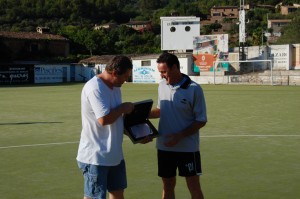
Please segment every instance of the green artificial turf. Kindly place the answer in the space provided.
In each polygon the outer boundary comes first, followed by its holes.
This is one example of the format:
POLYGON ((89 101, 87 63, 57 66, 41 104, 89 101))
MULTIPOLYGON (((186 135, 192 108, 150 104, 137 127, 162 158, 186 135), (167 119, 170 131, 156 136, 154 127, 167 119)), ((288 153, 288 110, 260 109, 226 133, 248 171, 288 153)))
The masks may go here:
MULTIPOLYGON (((200 179, 206 199, 299 199, 300 193, 300 87, 290 86, 254 86, 232 85, 203 85, 207 105, 208 123, 201 131, 201 149, 203 174, 200 179)), ((83 84, 40 85, 13 87, 0 87, 0 198, 7 199, 29 199, 33 198, 52 199, 67 199, 82 198, 83 186, 82 176, 76 165, 76 156, 81 127, 80 112, 80 94, 83 84)), ((144 145, 140 144, 133 144, 126 136, 123 144, 128 176, 128 187, 125 191, 125 198, 130 199, 156 199, 161 198, 161 180, 157 175, 155 142, 144 145)), ((154 100, 154 107, 157 102, 157 84, 137 84, 127 83, 122 86, 123 101, 138 101, 150 98, 154 100)), ((183 178, 177 178, 176 195, 178 199, 186 199, 190 197, 183 178)), ((159 120, 151 120, 156 127, 159 120)))

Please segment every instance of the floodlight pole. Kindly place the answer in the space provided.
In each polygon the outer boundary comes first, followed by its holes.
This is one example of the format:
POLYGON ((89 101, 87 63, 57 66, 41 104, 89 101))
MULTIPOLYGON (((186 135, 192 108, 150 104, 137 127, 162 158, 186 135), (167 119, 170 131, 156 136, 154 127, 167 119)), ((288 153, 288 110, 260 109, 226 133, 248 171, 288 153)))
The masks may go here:
POLYGON ((245 15, 244 4, 244 0, 240 0, 240 4, 239 17, 239 49, 239 58, 240 60, 244 60, 246 59, 244 53, 245 55, 245 44, 246 40, 245 25, 245 15))

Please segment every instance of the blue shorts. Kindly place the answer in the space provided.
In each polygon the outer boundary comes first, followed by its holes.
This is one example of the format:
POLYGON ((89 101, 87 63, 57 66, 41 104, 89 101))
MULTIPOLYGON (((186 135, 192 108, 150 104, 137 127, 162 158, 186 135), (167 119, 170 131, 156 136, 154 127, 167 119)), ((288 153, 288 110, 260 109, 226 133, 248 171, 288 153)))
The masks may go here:
POLYGON ((95 199, 105 199, 106 197, 106 193, 107 191, 111 192, 112 191, 123 190, 128 187, 127 186, 126 169, 124 160, 122 160, 120 164, 115 166, 105 166, 86 164, 78 161, 78 167, 82 170, 84 178, 84 196, 87 197, 95 199))

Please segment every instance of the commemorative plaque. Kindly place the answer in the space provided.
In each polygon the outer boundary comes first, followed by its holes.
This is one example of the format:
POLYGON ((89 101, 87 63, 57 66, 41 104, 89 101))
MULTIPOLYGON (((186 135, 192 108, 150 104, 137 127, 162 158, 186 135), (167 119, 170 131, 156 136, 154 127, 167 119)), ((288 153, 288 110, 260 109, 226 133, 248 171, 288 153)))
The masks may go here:
POLYGON ((149 99, 147 100, 136 102, 134 104, 134 110, 129 114, 125 114, 124 117, 124 128, 125 132, 124 133, 130 138, 133 143, 138 143, 146 137, 149 137, 154 138, 158 136, 158 132, 157 130, 148 119, 153 104, 153 100, 149 99))

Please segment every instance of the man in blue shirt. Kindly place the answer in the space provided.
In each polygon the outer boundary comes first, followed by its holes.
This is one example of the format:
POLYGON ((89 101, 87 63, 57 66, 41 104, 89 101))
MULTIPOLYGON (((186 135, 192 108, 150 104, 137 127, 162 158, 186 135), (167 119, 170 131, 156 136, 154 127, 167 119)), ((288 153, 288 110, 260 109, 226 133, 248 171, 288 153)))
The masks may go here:
POLYGON ((156 141, 158 164, 158 175, 162 178, 163 184, 163 188, 162 199, 175 199, 176 171, 179 170, 179 176, 184 176, 192 199, 204 199, 200 183, 200 175, 202 174, 200 152, 200 146, 199 129, 205 126, 207 121, 205 100, 202 88, 198 84, 194 82, 186 75, 180 72, 180 64, 177 56, 169 53, 162 53, 157 60, 157 67, 160 74, 163 79, 160 83, 158 89, 158 103, 157 108, 151 109, 150 118, 160 118, 158 129, 159 135, 156 141))

